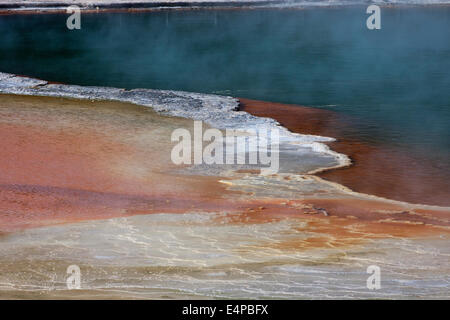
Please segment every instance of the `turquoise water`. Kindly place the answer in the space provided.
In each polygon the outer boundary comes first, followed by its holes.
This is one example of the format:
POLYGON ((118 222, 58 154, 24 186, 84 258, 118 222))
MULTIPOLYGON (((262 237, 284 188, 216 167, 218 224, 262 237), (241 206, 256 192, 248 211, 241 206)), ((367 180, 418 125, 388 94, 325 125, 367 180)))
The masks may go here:
POLYGON ((263 100, 307 105, 333 110, 351 115, 354 121, 352 134, 369 142, 392 144, 428 157, 447 172, 450 155, 450 7, 382 8, 382 29, 374 31, 367 30, 365 7, 287 9, 166 11, 136 14, 128 13, 82 14, 81 30, 69 31, 65 26, 66 14, 46 15, 0 16, 0 71, 22 74, 65 83, 133 88, 140 87, 182 90, 222 94, 263 100))

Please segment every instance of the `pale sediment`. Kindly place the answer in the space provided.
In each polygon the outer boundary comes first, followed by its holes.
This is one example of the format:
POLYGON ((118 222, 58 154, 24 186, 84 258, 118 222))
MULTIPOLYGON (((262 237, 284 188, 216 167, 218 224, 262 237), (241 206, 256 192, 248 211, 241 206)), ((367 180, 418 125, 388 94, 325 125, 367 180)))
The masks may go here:
MULTIPOLYGON (((365 235, 349 228, 347 238, 331 236, 306 219, 287 219, 261 224, 214 223, 214 218, 228 218, 219 214, 194 214, 155 214, 32 229, 0 239, 0 298, 65 298, 69 299, 128 298, 207 298, 262 299, 267 298, 294 299, 348 299, 449 298, 448 235, 439 239, 424 240, 410 239, 380 239, 357 246, 342 248, 349 237, 359 238, 365 235), (79 265, 82 274, 81 290, 66 290, 66 268, 72 264, 79 265), (378 265, 382 271, 382 290, 368 290, 365 284, 368 276, 366 270, 368 265, 378 265), (308 244, 316 244, 306 251, 308 244)), ((333 222, 327 228, 342 228, 333 222)))
POLYGON ((242 131, 253 129, 257 131, 275 129, 280 133, 280 150, 287 150, 282 155, 290 158, 300 155, 300 159, 305 158, 305 166, 301 166, 302 160, 296 162, 301 165, 287 170, 291 172, 306 173, 319 170, 324 167, 333 168, 349 165, 351 160, 346 156, 333 151, 322 142, 333 142, 334 138, 293 133, 281 126, 273 119, 253 116, 246 112, 238 111, 239 103, 237 99, 232 97, 167 90, 138 89, 128 90, 116 88, 100 87, 89 87, 60 84, 51 84, 46 81, 4 73, 0 73, 0 93, 40 96, 58 97, 82 99, 126 102, 152 108, 160 114, 202 121, 213 127, 220 129, 232 129, 242 131), (307 160, 312 156, 316 159, 307 160))

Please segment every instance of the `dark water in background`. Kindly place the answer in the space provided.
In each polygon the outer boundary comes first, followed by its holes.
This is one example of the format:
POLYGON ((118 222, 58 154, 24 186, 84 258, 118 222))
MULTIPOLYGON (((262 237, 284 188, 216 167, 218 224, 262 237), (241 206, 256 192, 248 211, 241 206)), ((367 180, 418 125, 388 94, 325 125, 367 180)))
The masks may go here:
POLYGON ((365 25, 366 18, 365 7, 317 8, 302 10, 285 9, 180 11, 143 13, 82 14, 82 30, 70 31, 64 26, 67 15, 42 15, 0 16, 0 71, 26 75, 72 84, 109 86, 129 88, 144 87, 224 94, 255 99, 320 107, 350 115, 354 121, 350 134, 370 143, 390 144, 426 158, 445 175, 450 174, 450 7, 382 8, 382 30, 369 31, 365 25))

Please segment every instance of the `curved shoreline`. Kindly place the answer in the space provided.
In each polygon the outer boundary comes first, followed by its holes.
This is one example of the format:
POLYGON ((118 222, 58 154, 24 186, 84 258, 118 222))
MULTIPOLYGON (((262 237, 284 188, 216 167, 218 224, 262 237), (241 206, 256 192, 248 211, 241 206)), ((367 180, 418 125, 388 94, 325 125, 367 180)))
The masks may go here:
POLYGON ((319 167, 302 173, 336 188, 347 194, 361 196, 367 199, 383 201, 393 204, 406 205, 414 208, 438 210, 449 210, 450 207, 401 201, 355 191, 341 184, 325 180, 314 174, 339 168, 344 168, 351 165, 351 160, 347 155, 339 153, 331 149, 326 143, 335 141, 335 139, 318 135, 301 134, 293 132, 279 124, 278 119, 257 116, 245 111, 239 111, 239 99, 231 97, 208 94, 203 94, 175 91, 144 89, 135 89, 131 90, 103 87, 87 87, 52 83, 42 80, 0 72, 0 93, 5 94, 70 98, 95 101, 111 101, 126 102, 154 109, 159 114, 203 121, 208 124, 219 129, 232 128, 238 130, 245 130, 256 126, 275 127, 281 130, 280 141, 288 144, 293 143, 300 146, 315 149, 318 155, 322 154, 334 157, 337 163, 333 166, 319 167))
POLYGON ((352 165, 314 170, 309 174, 313 174, 324 181, 342 186, 349 191, 368 196, 414 204, 422 204, 447 207, 448 184, 445 178, 434 166, 426 161, 417 162, 415 157, 405 152, 382 144, 376 145, 361 140, 351 131, 353 120, 341 114, 332 111, 302 106, 276 103, 247 99, 241 99, 242 109, 254 115, 273 118, 293 132, 300 132, 306 134, 316 134, 334 137, 335 141, 326 144, 338 153, 345 154, 352 159, 352 165), (409 169, 402 169, 407 162, 409 169))
MULTIPOLYGON (((264 117, 258 117, 239 110, 239 100, 233 97, 168 90, 140 89, 127 90, 118 88, 102 87, 94 87, 60 84, 55 84, 42 80, 0 72, 0 93, 39 96, 59 97, 81 99, 126 102, 151 108, 163 115, 179 117, 202 121, 218 129, 233 129, 243 131, 250 129, 275 128, 279 130, 281 143, 298 146, 300 148, 308 148, 318 156, 323 155, 334 158, 336 163, 332 167, 343 167, 350 164, 350 160, 346 155, 337 153, 329 148, 324 142, 334 142, 334 138, 317 135, 295 133, 282 126, 275 119, 264 117)), ((313 170, 322 169, 320 166, 313 170)), ((312 171, 308 170, 303 173, 312 171)))

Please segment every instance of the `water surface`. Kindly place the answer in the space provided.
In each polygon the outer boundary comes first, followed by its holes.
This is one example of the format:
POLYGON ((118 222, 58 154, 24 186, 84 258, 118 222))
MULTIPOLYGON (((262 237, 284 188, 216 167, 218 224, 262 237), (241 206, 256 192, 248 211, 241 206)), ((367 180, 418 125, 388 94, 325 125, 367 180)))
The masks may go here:
POLYGON ((184 90, 197 92, 216 93, 261 100, 299 104, 329 109, 354 116, 353 130, 348 134, 370 142, 393 145, 418 155, 418 161, 430 161, 445 176, 449 175, 450 143, 450 7, 382 8, 382 30, 369 31, 365 25, 365 6, 339 8, 234 10, 166 11, 135 14, 125 13, 83 14, 82 19, 82 30, 70 31, 65 28, 66 15, 28 15, 0 16, 0 27, 3 31, 0 40, 0 71, 29 75, 49 80, 82 85, 95 85, 131 88, 139 87, 184 90))

